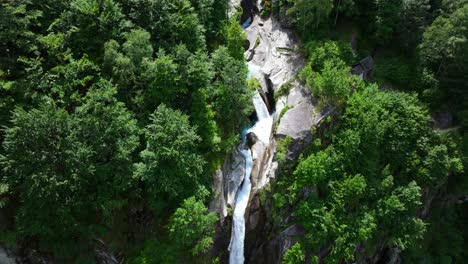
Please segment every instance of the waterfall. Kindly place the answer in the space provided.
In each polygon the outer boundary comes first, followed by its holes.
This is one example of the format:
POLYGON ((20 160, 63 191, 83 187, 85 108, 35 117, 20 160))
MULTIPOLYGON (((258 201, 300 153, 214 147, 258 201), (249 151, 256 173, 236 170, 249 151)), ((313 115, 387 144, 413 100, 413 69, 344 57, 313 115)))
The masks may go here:
POLYGON ((246 162, 245 175, 243 183, 237 194, 233 216, 232 236, 231 239, 229 264, 240 264, 244 263, 244 249, 245 227, 245 213, 247 206, 250 194, 251 187, 250 176, 251 171, 253 162, 251 153, 249 149, 244 149, 247 147, 245 135, 243 135, 243 141, 242 146, 241 153, 244 158, 246 162))
POLYGON ((245 172, 243 184, 242 184, 237 193, 236 199, 234 207, 232 233, 231 241, 229 247, 230 254, 229 261, 230 264, 244 264, 244 250, 245 228, 245 214, 249 199, 251 188, 250 176, 252 169, 253 161, 251 152, 247 144, 246 135, 250 132, 255 133, 259 140, 267 144, 269 143, 272 128, 273 120, 262 98, 258 92, 256 92, 252 100, 257 114, 258 120, 251 128, 242 133, 242 142, 240 146, 240 152, 245 160, 245 172))
POLYGON ((264 101, 258 92, 256 92, 253 98, 253 102, 257 114, 258 120, 254 125, 254 126, 249 129, 248 132, 253 132, 263 143, 268 144, 270 140, 271 133, 273 122, 273 117, 270 115, 268 110, 264 101))

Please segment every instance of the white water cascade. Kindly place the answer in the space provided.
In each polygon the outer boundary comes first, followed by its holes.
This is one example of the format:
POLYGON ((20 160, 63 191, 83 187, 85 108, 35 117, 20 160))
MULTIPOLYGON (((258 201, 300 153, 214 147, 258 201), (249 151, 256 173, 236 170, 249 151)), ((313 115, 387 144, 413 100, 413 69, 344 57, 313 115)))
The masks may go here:
POLYGON ((251 184, 250 177, 252 169, 253 161, 251 152, 247 144, 246 135, 250 132, 254 132, 258 139, 267 144, 269 143, 270 139, 273 121, 273 117, 269 113, 264 101, 258 92, 256 92, 253 98, 253 103, 257 114, 258 120, 251 128, 243 132, 242 137, 242 142, 240 146, 240 152, 245 160, 245 172, 243 184, 242 184, 237 193, 236 199, 234 207, 232 233, 231 241, 229 247, 230 254, 229 261, 230 264, 244 264, 244 250, 245 228, 245 214, 248 203, 251 190, 251 184))

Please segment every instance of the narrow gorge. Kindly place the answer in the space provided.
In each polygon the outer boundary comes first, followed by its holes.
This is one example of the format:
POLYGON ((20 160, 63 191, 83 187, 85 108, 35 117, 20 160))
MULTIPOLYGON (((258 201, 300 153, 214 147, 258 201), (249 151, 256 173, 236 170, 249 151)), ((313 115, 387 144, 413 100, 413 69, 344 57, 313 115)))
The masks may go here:
MULTIPOLYGON (((291 142, 287 149, 287 160, 297 159, 298 155, 312 140, 312 128, 332 111, 326 107, 319 112, 316 107, 317 103, 307 90, 294 79, 304 66, 304 57, 299 51, 300 44, 298 36, 283 23, 273 16, 265 19, 258 15, 258 7, 256 1, 242 1, 241 6, 245 9, 241 22, 247 38, 248 47, 244 54, 247 61, 249 71, 248 78, 255 78, 260 85, 253 98, 257 120, 253 126, 242 133, 242 143, 229 154, 222 169, 215 172, 214 181, 216 198, 211 204, 211 210, 217 211, 221 219, 221 230, 225 230, 227 226, 232 225, 230 239, 218 232, 215 241, 215 250, 221 251, 229 249, 229 264, 246 263, 279 263, 283 254, 292 244, 292 237, 303 231, 296 226, 292 226, 277 237, 268 241, 265 235, 268 227, 263 225, 268 221, 269 206, 260 202, 259 194, 274 182, 278 165, 276 158, 276 141, 290 138, 291 142)), ((232 2, 231 7, 233 15, 236 4, 232 2)))
POLYGON ((468 263, 468 146, 468 80, 468 2, 464 0, 50 0, 8 0, 0 4, 0 264, 186 264, 335 264, 468 263))

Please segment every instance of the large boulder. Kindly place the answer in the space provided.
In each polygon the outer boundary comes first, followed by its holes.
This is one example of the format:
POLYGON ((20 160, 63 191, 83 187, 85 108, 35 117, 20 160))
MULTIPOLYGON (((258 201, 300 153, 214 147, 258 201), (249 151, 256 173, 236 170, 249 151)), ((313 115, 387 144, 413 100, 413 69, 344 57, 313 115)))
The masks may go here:
POLYGON ((235 200, 237 192, 241 184, 244 179, 245 173, 245 161, 242 155, 237 148, 234 148, 232 152, 227 157, 223 166, 222 172, 224 181, 224 192, 226 204, 233 208, 234 208, 235 200))
POLYGON ((256 133, 250 132, 246 135, 248 147, 250 148, 255 144, 257 143, 258 139, 258 137, 254 134, 256 133))
POLYGON ((266 145, 261 141, 256 141, 258 142, 251 147, 253 163, 251 176, 252 190, 251 197, 259 190, 261 189, 269 182, 270 174, 269 174, 273 158, 274 150, 274 144, 270 143, 271 144, 266 145))
POLYGON ((289 136, 293 139, 297 139, 304 138, 310 135, 310 132, 316 118, 316 109, 312 101, 312 98, 306 90, 296 82, 294 82, 294 86, 287 97, 286 104, 285 106, 280 106, 283 110, 286 106, 288 108, 279 121, 279 123, 276 135, 283 137, 289 136))
POLYGON ((277 114, 283 116, 278 116, 279 122, 275 135, 276 138, 281 138, 290 137, 292 141, 288 148, 287 160, 292 160, 297 159, 300 153, 311 143, 312 139, 313 128, 317 126, 323 119, 333 113, 334 108, 328 105, 321 107, 321 112, 317 108, 317 101, 311 96, 309 92, 296 81, 291 83, 292 88, 287 96, 284 96, 278 100, 276 106, 277 114))

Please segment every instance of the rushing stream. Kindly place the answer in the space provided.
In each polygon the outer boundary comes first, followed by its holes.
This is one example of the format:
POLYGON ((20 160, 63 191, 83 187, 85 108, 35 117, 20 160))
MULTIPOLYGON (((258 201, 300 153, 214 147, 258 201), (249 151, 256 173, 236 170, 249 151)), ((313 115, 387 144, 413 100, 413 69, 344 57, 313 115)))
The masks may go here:
POLYGON ((248 133, 253 132, 263 143, 268 144, 269 142, 272 128, 273 120, 269 113, 264 101, 258 92, 256 92, 253 98, 253 102, 258 119, 258 121, 249 129, 242 133, 242 142, 240 146, 240 152, 245 160, 245 172, 243 184, 242 184, 237 193, 234 209, 233 218, 232 236, 229 250, 230 250, 229 264, 244 264, 244 250, 245 228, 245 214, 247 207, 251 190, 251 185, 250 178, 253 162, 251 151, 248 147, 246 138, 248 133))
POLYGON ((251 188, 250 175, 252 168, 253 161, 250 149, 246 148, 246 132, 243 136, 243 141, 241 147, 241 153, 245 160, 245 175, 243 183, 240 189, 238 190, 233 217, 233 228, 230 247, 230 256, 229 263, 232 264, 244 263, 244 249, 245 227, 245 213, 249 198, 251 188))

